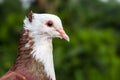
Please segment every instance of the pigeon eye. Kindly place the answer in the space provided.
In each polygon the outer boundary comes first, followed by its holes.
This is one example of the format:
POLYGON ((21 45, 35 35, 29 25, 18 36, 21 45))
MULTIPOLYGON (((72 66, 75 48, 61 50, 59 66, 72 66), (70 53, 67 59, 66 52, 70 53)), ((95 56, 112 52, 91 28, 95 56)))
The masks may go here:
POLYGON ((49 27, 53 27, 53 22, 51 21, 49 21, 45 24, 49 27))

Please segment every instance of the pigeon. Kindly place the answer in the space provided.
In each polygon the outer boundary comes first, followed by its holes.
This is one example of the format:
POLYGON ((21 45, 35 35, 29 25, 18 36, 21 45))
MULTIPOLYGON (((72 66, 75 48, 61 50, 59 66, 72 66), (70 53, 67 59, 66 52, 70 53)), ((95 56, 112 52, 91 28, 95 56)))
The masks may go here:
POLYGON ((61 19, 57 16, 53 14, 43 13, 42 14, 34 13, 32 11, 28 14, 29 15, 25 17, 24 21, 23 30, 21 31, 21 35, 19 40, 18 53, 17 57, 13 65, 8 71, 7 73, 0 78, 0 80, 56 80, 54 66, 53 56, 53 52, 52 39, 54 38, 58 38, 67 40, 68 42, 70 41, 69 37, 64 30, 62 24, 61 19))

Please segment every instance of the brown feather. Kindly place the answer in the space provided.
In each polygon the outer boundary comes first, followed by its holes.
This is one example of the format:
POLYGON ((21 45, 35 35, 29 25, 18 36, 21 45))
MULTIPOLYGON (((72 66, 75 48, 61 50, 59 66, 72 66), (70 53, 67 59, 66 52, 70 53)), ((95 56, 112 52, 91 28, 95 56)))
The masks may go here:
POLYGON ((28 14, 28 18, 30 22, 32 22, 33 16, 33 12, 32 11, 28 14))
POLYGON ((8 80, 7 77, 5 76, 10 76, 8 77, 9 79, 10 80, 24 80, 24 79, 21 78, 26 77, 25 78, 25 80, 48 80, 52 80, 48 77, 47 76, 47 75, 45 71, 44 70, 44 66, 42 62, 39 62, 33 58, 35 57, 32 56, 32 54, 30 54, 33 49, 32 48, 34 44, 34 42, 30 36, 29 35, 29 31, 27 30, 23 30, 22 33, 22 35, 19 42, 18 53, 19 53, 16 60, 14 64, 8 72, 9 74, 4 75, 1 79, 0 77, 0 80, 8 80), (31 45, 28 47, 24 46, 27 44, 31 45), (22 75, 21 76, 23 77, 20 77, 18 76, 22 75), (18 79, 15 77, 19 77, 18 79), (17 75, 19 74, 20 74, 20 75, 17 75), (11 72, 13 73, 10 73, 11 72))
POLYGON ((1 78, 0 79, 1 80, 26 80, 26 78, 22 75, 18 73, 14 72, 10 72, 6 74, 1 78))

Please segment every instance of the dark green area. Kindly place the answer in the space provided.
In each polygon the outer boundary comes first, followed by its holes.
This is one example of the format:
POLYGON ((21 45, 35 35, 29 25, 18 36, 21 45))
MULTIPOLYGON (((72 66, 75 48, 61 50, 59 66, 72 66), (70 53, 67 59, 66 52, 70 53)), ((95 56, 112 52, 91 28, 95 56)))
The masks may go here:
POLYGON ((21 2, 18 0, 3 0, 4 2, 0 4, 0 75, 1 75, 5 74, 13 63, 16 57, 17 53, 18 39, 19 41, 20 31, 22 30, 23 24, 23 20, 30 10, 33 10, 33 12, 41 13, 42 12, 52 13, 57 15, 61 18, 66 32, 70 37, 70 41, 68 44, 65 40, 55 39, 53 40, 54 46, 54 57, 56 74, 57 80, 120 80, 120 27, 120 3, 119 3, 114 0, 107 0, 110 2, 102 2, 99 0, 55 0, 49 0, 43 1, 43 3, 42 4, 40 0, 37 0, 31 4, 30 8, 28 9, 23 9, 21 2))

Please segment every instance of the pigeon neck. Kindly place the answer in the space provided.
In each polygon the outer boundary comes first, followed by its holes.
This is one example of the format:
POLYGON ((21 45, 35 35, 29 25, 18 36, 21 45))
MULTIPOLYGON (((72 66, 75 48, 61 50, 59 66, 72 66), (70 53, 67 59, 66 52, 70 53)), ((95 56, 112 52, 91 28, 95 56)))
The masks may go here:
POLYGON ((23 30, 22 33, 22 35, 19 42, 19 47, 18 49, 19 53, 15 63, 11 69, 9 70, 11 71, 15 71, 20 73, 24 75, 29 79, 27 80, 56 80, 55 77, 54 67, 53 62, 52 47, 52 40, 50 39, 46 40, 46 38, 44 37, 39 38, 41 37, 31 37, 30 32, 27 30, 23 30))
POLYGON ((32 57, 36 57, 35 58, 38 62, 42 62, 44 64, 45 72, 48 74, 46 75, 52 79, 50 80, 56 80, 55 77, 54 67, 53 60, 53 56, 52 49, 53 51, 52 42, 52 38, 50 38, 43 34, 44 35, 40 34, 42 35, 38 35, 32 36, 35 34, 33 33, 32 33, 29 35, 33 37, 33 41, 35 42, 33 46, 33 51, 30 53, 34 56, 32 57))

